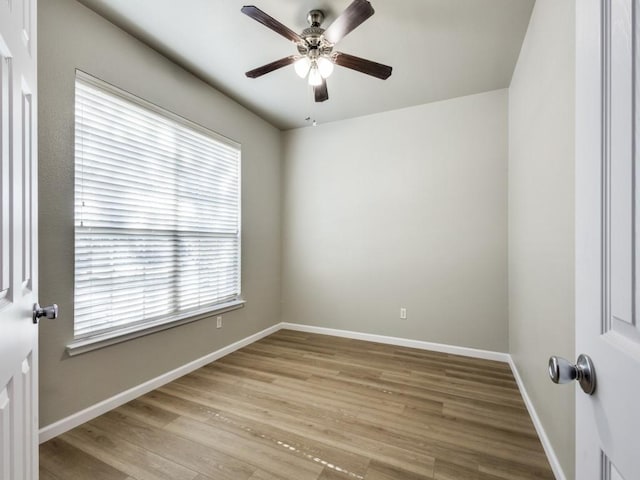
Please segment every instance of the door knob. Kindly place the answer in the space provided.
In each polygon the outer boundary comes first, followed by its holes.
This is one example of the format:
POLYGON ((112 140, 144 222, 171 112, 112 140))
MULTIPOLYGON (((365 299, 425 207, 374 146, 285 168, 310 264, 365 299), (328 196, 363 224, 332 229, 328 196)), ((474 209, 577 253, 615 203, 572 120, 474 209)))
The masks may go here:
POLYGON ((551 379, 554 383, 561 384, 569 383, 574 380, 578 381, 583 391, 589 395, 594 393, 596 385, 596 380, 595 371, 592 360, 586 355, 580 354, 575 365, 564 358, 555 356, 549 358, 548 372, 551 379))
POLYGON ((55 319, 58 317, 58 313, 59 309, 57 304, 53 304, 49 306, 43 307, 40 306, 38 302, 33 305, 33 315, 32 317, 34 325, 38 323, 38 318, 45 317, 49 319, 55 319))

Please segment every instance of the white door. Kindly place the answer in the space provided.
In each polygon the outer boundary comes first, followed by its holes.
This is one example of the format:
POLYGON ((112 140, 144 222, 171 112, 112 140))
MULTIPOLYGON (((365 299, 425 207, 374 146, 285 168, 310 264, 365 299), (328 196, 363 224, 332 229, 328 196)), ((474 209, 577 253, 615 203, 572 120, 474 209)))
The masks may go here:
POLYGON ((30 480, 38 478, 37 434, 37 327, 32 320, 32 307, 37 296, 36 161, 36 111, 36 0, 0 0, 0 148, 1 152, 0 177, 1 186, 0 203, 0 263, 1 267, 0 286, 0 480, 30 480))
POLYGON ((640 480, 640 277, 638 273, 640 265, 640 165, 636 151, 640 152, 639 68, 640 54, 640 0, 577 0, 576 115, 576 351, 590 356, 595 367, 597 386, 593 396, 588 396, 578 389, 576 396, 576 478, 580 480, 640 480))

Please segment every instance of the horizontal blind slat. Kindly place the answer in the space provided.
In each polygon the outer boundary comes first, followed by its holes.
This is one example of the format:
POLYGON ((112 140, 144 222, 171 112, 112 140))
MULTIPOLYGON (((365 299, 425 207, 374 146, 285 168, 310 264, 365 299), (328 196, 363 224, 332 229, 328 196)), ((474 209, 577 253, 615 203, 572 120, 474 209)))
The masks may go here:
POLYGON ((75 337, 81 337, 169 317, 240 298, 240 148, 174 120, 170 115, 162 115, 141 100, 136 101, 112 87, 99 88, 100 81, 77 76, 76 80, 75 199, 75 337))
POLYGON ((230 174, 235 173, 237 156, 217 156, 215 152, 210 153, 200 152, 197 157, 186 150, 180 145, 175 145, 171 148, 164 149, 156 148, 157 144, 150 143, 145 149, 134 140, 124 137, 120 139, 118 144, 112 143, 113 128, 105 127, 104 131, 92 129, 90 125, 86 125, 76 130, 82 135, 82 139, 74 144, 86 155, 92 153, 97 156, 112 157, 117 164, 133 164, 140 159, 145 159, 148 163, 160 168, 167 170, 173 167, 174 161, 167 165, 162 162, 168 160, 177 159, 175 164, 189 171, 197 170, 201 167, 204 172, 211 173, 215 169, 230 174), (210 165, 200 166, 199 161, 204 156, 210 159, 210 165))
POLYGON ((144 125, 143 131, 153 130, 145 136, 153 135, 155 131, 165 131, 179 136, 187 143, 196 147, 198 151, 214 151, 226 152, 231 155, 238 152, 238 148, 219 141, 211 142, 209 137, 188 128, 175 129, 175 123, 171 120, 157 116, 152 112, 147 112, 141 107, 132 106, 132 104, 113 97, 100 97, 100 91, 91 87, 87 88, 81 84, 77 86, 76 95, 79 100, 76 104, 76 115, 83 115, 91 117, 100 118, 102 112, 106 112, 105 119, 118 121, 123 117, 128 117, 130 126, 144 125))

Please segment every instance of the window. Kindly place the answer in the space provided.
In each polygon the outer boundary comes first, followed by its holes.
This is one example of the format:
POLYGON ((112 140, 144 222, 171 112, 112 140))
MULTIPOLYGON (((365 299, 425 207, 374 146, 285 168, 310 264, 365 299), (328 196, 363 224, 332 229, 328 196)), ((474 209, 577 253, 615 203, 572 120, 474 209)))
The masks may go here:
POLYGON ((203 313, 222 310, 240 304, 240 145, 81 72, 77 72, 75 106, 75 339, 115 336, 183 320, 203 313))

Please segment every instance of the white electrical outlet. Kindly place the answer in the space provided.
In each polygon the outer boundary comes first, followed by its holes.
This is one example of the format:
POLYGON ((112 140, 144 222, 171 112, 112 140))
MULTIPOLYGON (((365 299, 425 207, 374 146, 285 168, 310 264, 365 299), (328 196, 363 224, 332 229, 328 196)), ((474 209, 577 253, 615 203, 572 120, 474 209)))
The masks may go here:
POLYGON ((407 309, 403 307, 401 307, 400 310, 400 319, 407 319, 407 309))
POLYGON ((222 316, 217 316, 217 321, 216 328, 222 328, 222 316))

